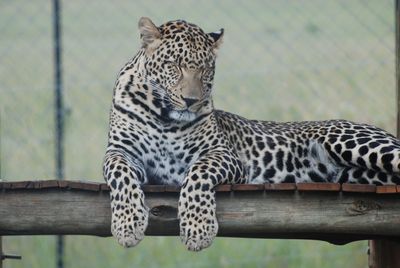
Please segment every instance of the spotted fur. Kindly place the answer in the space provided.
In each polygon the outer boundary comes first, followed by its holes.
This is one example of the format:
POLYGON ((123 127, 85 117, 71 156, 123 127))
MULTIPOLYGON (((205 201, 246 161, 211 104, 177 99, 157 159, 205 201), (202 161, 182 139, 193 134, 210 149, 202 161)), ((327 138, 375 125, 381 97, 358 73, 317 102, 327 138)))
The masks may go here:
POLYGON ((148 220, 148 212, 140 185, 150 184, 181 185, 178 211, 180 222, 180 237, 189 250, 197 251, 209 246, 219 230, 215 212, 215 186, 223 183, 342 182, 376 184, 399 184, 400 143, 395 137, 376 127, 342 120, 280 123, 269 121, 255 121, 222 111, 214 110, 211 95, 215 65, 216 53, 222 41, 223 30, 207 34, 197 26, 181 20, 172 21, 157 27, 147 17, 139 20, 142 46, 137 55, 124 66, 120 72, 115 86, 110 119, 109 141, 104 162, 104 176, 111 189, 112 232, 120 244, 127 247, 136 245, 144 236, 148 220))

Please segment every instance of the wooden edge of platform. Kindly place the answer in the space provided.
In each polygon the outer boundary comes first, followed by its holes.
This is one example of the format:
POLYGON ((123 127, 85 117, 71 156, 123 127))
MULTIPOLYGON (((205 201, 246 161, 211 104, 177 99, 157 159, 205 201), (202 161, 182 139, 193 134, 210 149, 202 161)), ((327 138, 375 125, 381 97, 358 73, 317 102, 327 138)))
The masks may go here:
MULTIPOLYGON (((284 183, 266 183, 264 184, 229 184, 219 185, 214 188, 216 192, 259 191, 291 191, 310 192, 314 191, 345 192, 350 192, 386 194, 393 194, 400 193, 400 185, 388 185, 380 186, 361 184, 353 184, 345 183, 341 184, 337 183, 284 183)), ((55 188, 80 190, 97 192, 110 190, 106 183, 99 183, 90 181, 70 180, 37 180, 35 181, 0 181, 0 189, 4 191, 10 190, 33 189, 50 189, 55 188)), ((172 185, 141 185, 143 191, 152 193, 161 192, 180 192, 180 186, 172 185)))
POLYGON ((297 190, 300 191, 330 191, 339 192, 341 189, 341 184, 337 183, 297 183, 297 190))

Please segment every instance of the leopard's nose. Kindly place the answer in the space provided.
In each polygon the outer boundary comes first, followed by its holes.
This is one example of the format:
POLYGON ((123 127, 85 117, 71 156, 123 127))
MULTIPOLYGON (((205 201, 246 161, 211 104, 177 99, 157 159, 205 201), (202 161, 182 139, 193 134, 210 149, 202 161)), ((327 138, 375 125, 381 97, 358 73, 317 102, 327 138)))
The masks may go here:
POLYGON ((187 106, 188 107, 192 106, 194 104, 199 101, 199 99, 191 98, 183 98, 183 99, 185 102, 187 106))

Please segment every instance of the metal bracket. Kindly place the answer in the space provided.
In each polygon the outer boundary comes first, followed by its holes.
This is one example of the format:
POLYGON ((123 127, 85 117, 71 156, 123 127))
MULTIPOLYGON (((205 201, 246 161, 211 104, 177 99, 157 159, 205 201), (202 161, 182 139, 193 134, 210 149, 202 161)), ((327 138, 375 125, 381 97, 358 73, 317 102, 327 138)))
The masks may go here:
POLYGON ((16 259, 21 260, 22 258, 22 257, 18 255, 4 254, 0 254, 0 261, 2 261, 6 259, 16 259))
POLYGON ((5 254, 4 254, 2 250, 3 250, 2 245, 2 238, 0 235, 0 268, 4 267, 3 266, 3 261, 6 259, 20 259, 18 260, 22 259, 22 257, 17 255, 5 254))

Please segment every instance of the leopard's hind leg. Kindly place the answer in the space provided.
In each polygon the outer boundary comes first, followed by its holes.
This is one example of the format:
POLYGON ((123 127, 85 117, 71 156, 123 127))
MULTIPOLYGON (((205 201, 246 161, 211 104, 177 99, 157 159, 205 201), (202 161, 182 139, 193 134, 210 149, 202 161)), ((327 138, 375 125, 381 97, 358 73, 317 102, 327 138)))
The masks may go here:
POLYGON ((343 180, 346 173, 349 175, 349 181, 353 182, 377 184, 387 184, 400 183, 397 178, 400 176, 400 141, 390 134, 383 130, 373 126, 362 124, 358 124, 345 121, 341 121, 328 127, 326 135, 319 138, 320 142, 329 154, 332 159, 337 165, 343 169, 337 177, 343 180))
POLYGON ((390 174, 383 172, 376 171, 368 169, 356 167, 346 167, 341 169, 338 174, 334 182, 345 183, 350 183, 373 184, 378 185, 395 184, 400 184, 400 176, 395 174, 390 174))

